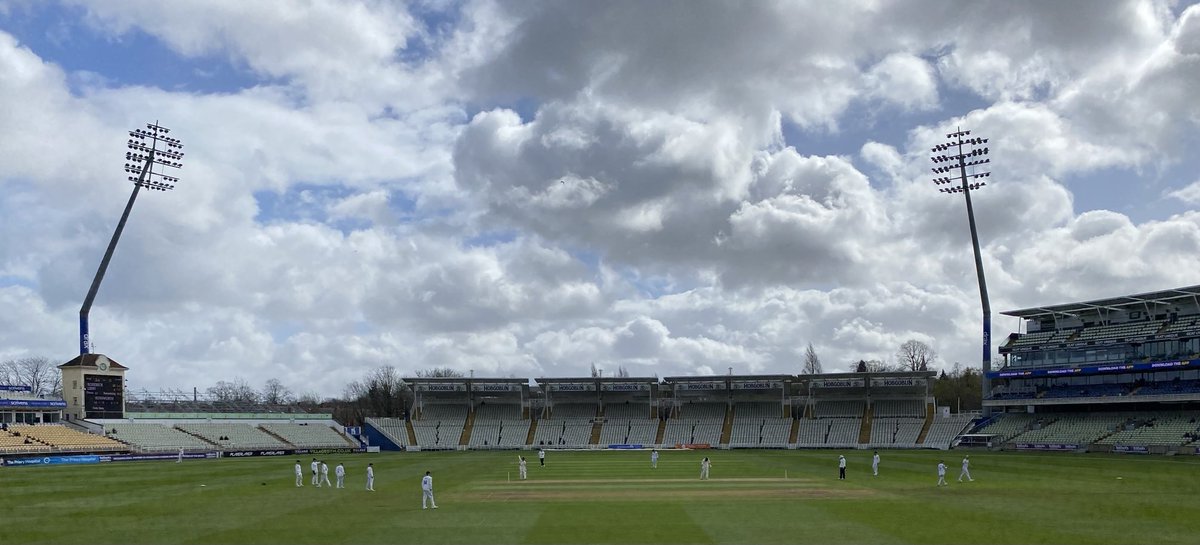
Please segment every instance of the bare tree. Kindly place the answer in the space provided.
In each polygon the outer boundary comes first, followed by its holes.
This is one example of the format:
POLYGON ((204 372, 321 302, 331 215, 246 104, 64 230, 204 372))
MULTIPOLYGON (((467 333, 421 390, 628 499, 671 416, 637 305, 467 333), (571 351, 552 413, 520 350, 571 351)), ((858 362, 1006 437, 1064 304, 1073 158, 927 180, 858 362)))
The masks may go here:
MULTIPOLYGON (((360 423, 367 417, 373 416, 392 417, 404 417, 412 403, 412 395, 397 371, 393 366, 384 366, 373 370, 362 380, 353 382, 348 385, 345 392, 346 404, 344 417, 348 421, 360 423)), ((453 371, 444 369, 440 371, 453 371)))
POLYGON ((617 377, 622 378, 628 378, 630 375, 627 369, 623 366, 618 366, 617 377))
POLYGON ((803 374, 820 374, 823 372, 821 363, 819 358, 812 343, 809 342, 805 351, 803 369, 803 374))
POLYGON ((261 393, 261 398, 264 403, 274 405, 281 405, 291 403, 293 399, 293 392, 288 388, 278 379, 272 378, 266 382, 261 393))
POLYGON ((449 367, 438 367, 415 371, 415 376, 422 378, 463 378, 465 375, 461 372, 449 367))
POLYGON ((238 378, 231 382, 227 381, 219 381, 213 386, 206 389, 206 393, 213 398, 214 401, 222 402, 255 403, 259 402, 259 395, 243 378, 238 378))
POLYGON ((933 366, 937 358, 937 354, 933 349, 923 342, 914 339, 910 339, 902 344, 899 348, 897 355, 900 369, 910 371, 926 371, 933 366))
POLYGON ((594 378, 599 377, 602 370, 598 370, 594 362, 591 363, 590 372, 590 376, 594 378))
POLYGON ((860 360, 856 363, 852 365, 854 372, 870 372, 874 373, 881 372, 889 372, 895 370, 894 368, 883 361, 878 359, 872 359, 870 360, 860 360))
POLYGON ((54 396, 61 396, 62 391, 61 372, 48 358, 38 356, 5 361, 0 367, 0 382, 11 385, 28 386, 32 395, 39 396, 45 395, 54 396))

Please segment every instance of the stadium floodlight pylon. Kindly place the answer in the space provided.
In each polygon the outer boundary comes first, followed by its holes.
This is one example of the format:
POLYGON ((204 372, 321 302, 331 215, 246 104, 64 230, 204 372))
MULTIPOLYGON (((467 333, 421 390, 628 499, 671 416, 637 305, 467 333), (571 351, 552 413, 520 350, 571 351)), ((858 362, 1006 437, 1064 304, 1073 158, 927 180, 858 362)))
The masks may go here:
POLYGON ((156 123, 146 125, 146 129, 136 129, 129 132, 124 169, 134 186, 131 194, 79 312, 79 346, 81 355, 90 353, 90 340, 88 316, 98 290, 140 190, 144 187, 151 190, 165 191, 173 189, 179 178, 164 173, 163 168, 181 169, 183 156, 183 144, 177 139, 167 136, 171 130, 156 123), (156 172, 155 166, 162 167, 156 172))
MULTIPOLYGON (((981 171, 989 162, 989 148, 983 146, 988 143, 988 138, 971 137, 971 131, 957 128, 955 132, 945 135, 949 141, 935 146, 931 150, 931 160, 935 165, 932 169, 933 173, 940 176, 932 179, 941 192, 949 194, 962 194, 965 200, 982 306, 983 321, 982 344, 982 374, 981 381, 983 400, 990 394, 990 381, 987 374, 991 369, 991 312, 971 196, 971 191, 979 189, 986 185, 982 180, 990 177, 990 172, 981 171), (968 173, 968 166, 973 170, 968 173)), ((985 406, 985 414, 990 413, 985 406)))

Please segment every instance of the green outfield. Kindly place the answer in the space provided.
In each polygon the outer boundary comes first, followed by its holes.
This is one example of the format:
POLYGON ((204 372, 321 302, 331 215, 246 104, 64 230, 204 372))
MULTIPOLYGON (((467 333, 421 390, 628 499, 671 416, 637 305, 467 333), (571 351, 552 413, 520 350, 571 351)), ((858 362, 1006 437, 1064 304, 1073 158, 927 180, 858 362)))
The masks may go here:
POLYGON ((11 467, 0 469, 0 543, 515 543, 1200 543, 1200 519, 1193 510, 1200 491, 1200 457, 1151 457, 1060 454, 971 454, 974 483, 956 483, 962 452, 883 451, 880 477, 870 476, 870 451, 664 451, 658 469, 651 470, 646 451, 549 452, 545 469, 537 465, 536 453, 529 453, 529 481, 517 481, 516 452, 392 453, 327 457, 331 467, 343 461, 349 473, 344 491, 308 486, 308 458, 304 458, 305 487, 294 487, 293 458, 200 460, 181 463, 137 462, 84 466, 11 467), (438 510, 421 511, 419 481, 426 469, 433 472, 438 510), (946 458, 950 487, 935 487, 937 459, 946 458), (369 461, 376 466, 376 493, 364 491, 364 468, 369 461), (699 460, 706 455, 713 459, 712 480, 699 481, 699 460), (837 480, 836 458, 840 452, 849 459, 848 480, 837 480))

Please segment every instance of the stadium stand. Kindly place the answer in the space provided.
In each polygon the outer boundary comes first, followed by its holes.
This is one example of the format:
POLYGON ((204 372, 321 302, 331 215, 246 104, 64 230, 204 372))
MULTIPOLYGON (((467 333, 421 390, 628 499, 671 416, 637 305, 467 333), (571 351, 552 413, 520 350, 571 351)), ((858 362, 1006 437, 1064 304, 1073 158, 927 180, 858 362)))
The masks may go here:
POLYGON ((328 425, 318 423, 308 424, 278 423, 268 423, 261 426, 263 430, 281 439, 290 444, 300 448, 335 448, 358 447, 357 443, 352 441, 341 433, 328 425))
POLYGON ((666 445, 685 444, 706 444, 715 446, 719 444, 727 405, 723 403, 696 402, 680 405, 678 409, 678 416, 667 420, 662 443, 666 445))
POLYGON ((927 448, 933 448, 943 450, 949 449, 952 445, 954 439, 966 431, 975 417, 969 414, 955 414, 946 417, 940 416, 935 416, 922 445, 927 448))
POLYGON ((0 454, 8 455, 19 454, 48 453, 52 451, 52 447, 33 440, 23 435, 16 435, 8 431, 0 431, 0 454))
POLYGON ((780 402, 740 402, 735 404, 729 446, 736 448, 781 448, 787 446, 793 419, 781 417, 783 411, 780 402))
POLYGON ((997 442, 1004 442, 1013 437, 1028 430, 1038 422, 1038 417, 1032 414, 1022 413, 1006 413, 1008 414, 997 415, 993 420, 982 427, 975 433, 997 435, 997 442))
POLYGON ((1100 439, 1097 443, 1104 445, 1170 446, 1182 446, 1200 437, 1200 413, 1192 412, 1179 413, 1159 412, 1133 415, 1121 425, 1119 430, 1105 438, 1100 439))
POLYGON ((410 444, 406 423, 405 419, 390 417, 380 417, 378 418, 367 418, 367 422, 386 436, 387 438, 400 447, 404 447, 410 444))
POLYGON ((871 429, 871 447, 902 447, 911 448, 915 446, 921 430, 924 425, 924 419, 908 417, 904 418, 873 418, 871 429))
POLYGON ((225 449, 233 450, 272 449, 289 448, 287 444, 273 436, 249 424, 237 423, 214 423, 190 423, 177 425, 179 429, 225 449))
POLYGON ((1053 419, 1038 428, 1027 431, 1011 439, 1010 443, 1051 443, 1083 445, 1091 444, 1112 433, 1124 421, 1130 417, 1126 414, 1106 414, 1067 413, 1054 415, 1053 419))
POLYGON ((456 449, 463 433, 468 414, 469 407, 464 404, 457 404, 449 403, 439 404, 429 403, 422 407, 420 413, 420 419, 412 421, 413 429, 418 445, 423 449, 456 449))
POLYGON ((866 400, 817 400, 814 406, 813 416, 817 418, 862 418, 866 404, 866 400))
POLYGON ((54 450, 65 451, 85 451, 90 452, 123 451, 129 450, 128 446, 103 435, 86 433, 55 424, 39 425, 14 424, 8 426, 10 434, 26 437, 33 441, 50 447, 54 450))
POLYGON ((111 438, 127 444, 143 452, 151 452, 174 451, 180 448, 191 450, 208 450, 213 448, 212 444, 175 428, 163 424, 131 423, 105 424, 107 435, 111 438))
POLYGON ((873 403, 874 413, 874 417, 879 418, 895 417, 908 418, 925 418, 925 404, 922 399, 885 400, 878 400, 873 403))

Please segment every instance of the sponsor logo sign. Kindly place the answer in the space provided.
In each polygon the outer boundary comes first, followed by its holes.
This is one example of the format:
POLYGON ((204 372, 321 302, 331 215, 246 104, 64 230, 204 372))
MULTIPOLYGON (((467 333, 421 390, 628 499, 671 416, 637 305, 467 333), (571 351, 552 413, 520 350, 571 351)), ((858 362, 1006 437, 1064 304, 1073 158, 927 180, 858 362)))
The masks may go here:
POLYGON ((548 386, 549 391, 574 392, 595 391, 595 385, 590 383, 550 383, 548 386))
POLYGON ((8 459, 4 459, 4 465, 9 466, 44 465, 85 464, 95 464, 100 462, 100 456, 96 455, 69 455, 65 456, 49 456, 8 459))
POLYGON ((471 386, 474 391, 492 392, 506 392, 513 391, 520 386, 513 384, 480 384, 476 383, 471 386))
POLYGON ((649 389, 649 384, 643 383, 606 383, 601 385, 601 389, 604 391, 618 392, 622 392, 645 391, 649 389))
POLYGON ((846 388, 863 387, 865 383, 863 379, 846 379, 842 380, 836 379, 813 380, 813 386, 820 388, 846 388))
POLYGON ((875 378, 871 380, 871 385, 874 387, 907 387, 922 386, 926 383, 924 379, 905 378, 875 378))
POLYGON ((1119 453, 1149 454, 1149 450, 1147 446, 1133 445, 1115 445, 1113 451, 1119 453))
POLYGON ((32 388, 30 386, 20 385, 0 385, 0 391, 30 392, 32 392, 32 388))
POLYGON ((418 383, 414 385, 414 389, 418 391, 437 392, 445 392, 466 391, 466 386, 463 384, 441 384, 435 383, 431 384, 427 383, 426 384, 418 383))
POLYGON ((754 390, 775 389, 779 389, 783 387, 783 383, 778 381, 739 381, 732 383, 732 388, 736 390, 754 390))
POLYGON ((689 391, 708 391, 724 389, 724 382, 687 382, 678 384, 678 389, 689 391))
POLYGON ((1059 451, 1071 451, 1079 449, 1079 445, 1075 444, 1043 443, 1019 443, 1015 446, 1019 450, 1059 451))
POLYGON ((64 408, 67 406, 64 400, 53 400, 33 399, 29 400, 21 399, 0 399, 0 407, 11 408, 64 408))

